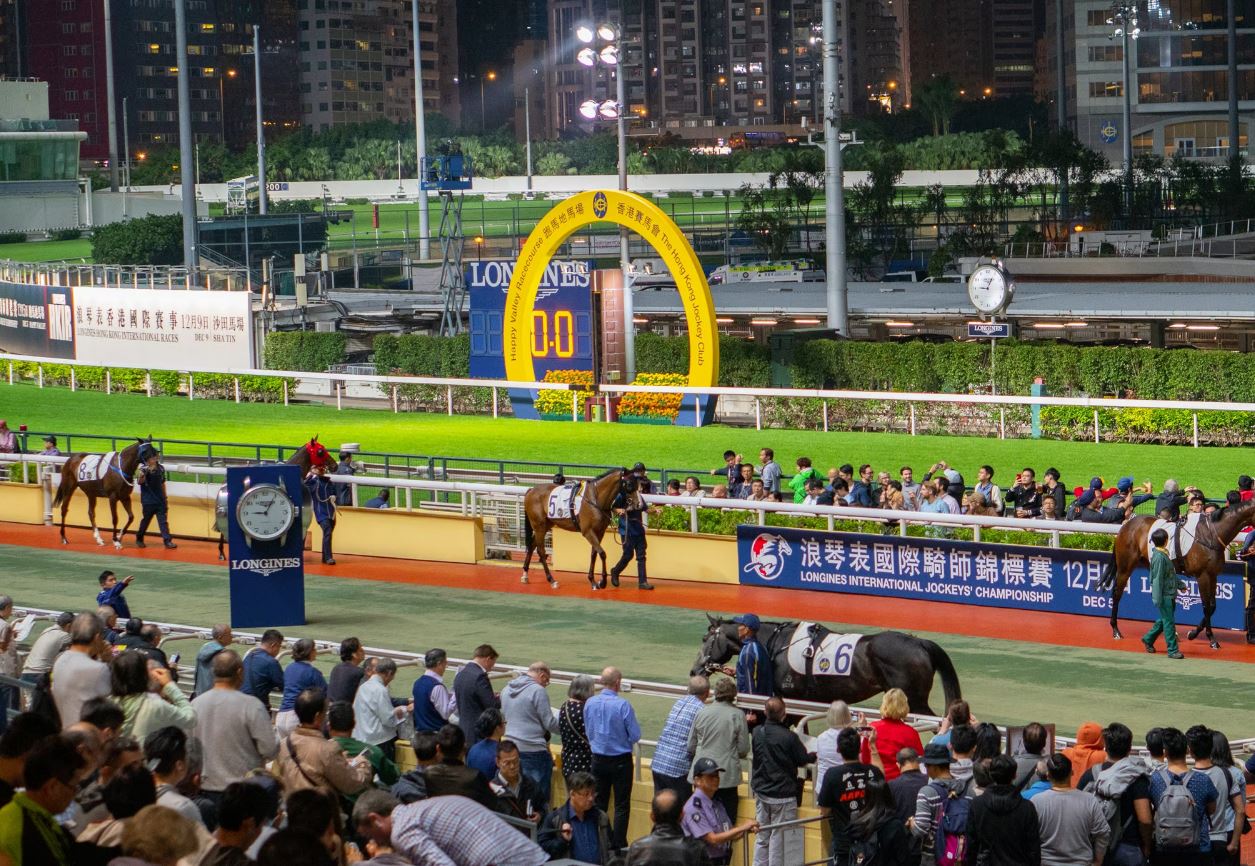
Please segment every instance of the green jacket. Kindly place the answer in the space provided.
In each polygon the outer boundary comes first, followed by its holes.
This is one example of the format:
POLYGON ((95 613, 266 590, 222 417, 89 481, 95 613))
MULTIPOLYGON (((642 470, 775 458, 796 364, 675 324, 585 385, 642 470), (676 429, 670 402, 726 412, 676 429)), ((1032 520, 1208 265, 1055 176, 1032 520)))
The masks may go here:
POLYGON ((1161 605, 1166 598, 1174 598, 1178 591, 1186 589, 1186 584, 1178 578, 1171 560, 1166 553, 1157 547, 1153 552, 1150 563, 1150 570, 1152 601, 1157 606, 1161 605))
MULTIPOLYGON (((367 759, 382 783, 387 787, 391 787, 399 780, 400 774, 394 762, 388 758, 378 746, 371 745, 350 737, 334 737, 335 741, 339 744, 350 758, 355 757, 365 751, 367 759)), ((356 796, 348 799, 355 800, 356 796)))
POLYGON ((74 842, 50 813, 23 793, 17 793, 9 804, 0 809, 0 852, 6 854, 14 866, 68 866, 74 842))
POLYGON ((813 478, 819 480, 823 480, 818 471, 813 467, 809 467, 794 475, 788 482, 789 488, 793 491, 794 501, 797 505, 801 503, 806 499, 806 485, 813 478))

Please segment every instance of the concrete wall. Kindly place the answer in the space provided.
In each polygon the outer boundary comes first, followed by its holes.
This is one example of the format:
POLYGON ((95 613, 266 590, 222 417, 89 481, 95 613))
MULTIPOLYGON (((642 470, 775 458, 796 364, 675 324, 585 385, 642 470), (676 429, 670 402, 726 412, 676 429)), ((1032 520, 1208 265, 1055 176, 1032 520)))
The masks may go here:
MULTIPOLYGON (((165 215, 180 214, 182 205, 180 197, 165 194, 164 190, 160 192, 132 192, 125 195, 121 192, 114 193, 106 189, 93 191, 89 219, 86 209, 83 217, 84 223, 91 226, 100 226, 117 222, 125 218, 138 218, 155 214, 165 215)), ((208 216, 208 205, 203 201, 198 201, 197 206, 198 216, 208 216)))
POLYGON ((0 80, 0 119, 7 120, 49 120, 49 82, 28 80, 0 80))

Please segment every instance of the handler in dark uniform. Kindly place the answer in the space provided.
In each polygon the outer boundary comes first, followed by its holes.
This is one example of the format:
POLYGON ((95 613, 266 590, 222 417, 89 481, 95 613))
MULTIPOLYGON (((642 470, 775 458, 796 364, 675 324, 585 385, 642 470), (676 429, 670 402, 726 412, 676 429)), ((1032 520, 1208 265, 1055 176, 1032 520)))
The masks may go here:
POLYGON ((336 499, 334 486, 326 477, 326 466, 322 464, 312 465, 310 472, 303 481, 311 495, 314 517, 322 532, 322 564, 335 565, 332 550, 332 537, 336 520, 336 499))
MULTIPOLYGON (((654 586, 647 580, 646 565, 646 534, 642 516, 649 508, 641 498, 640 482, 635 475, 630 475, 626 480, 626 487, 618 495, 612 505, 612 511, 619 516, 619 531, 623 541, 623 552, 619 561, 610 571, 611 582, 615 587, 619 586, 619 576, 635 556, 638 569, 638 588, 642 590, 653 590, 654 586)), ((643 472, 643 465, 638 464, 643 472)))
POLYGON ((142 464, 136 474, 136 481, 140 488, 142 516, 136 531, 136 547, 145 549, 144 534, 155 516, 165 549, 176 549, 177 545, 172 540, 168 524, 168 498, 166 490, 166 473, 159 461, 160 453, 152 445, 146 445, 142 464))

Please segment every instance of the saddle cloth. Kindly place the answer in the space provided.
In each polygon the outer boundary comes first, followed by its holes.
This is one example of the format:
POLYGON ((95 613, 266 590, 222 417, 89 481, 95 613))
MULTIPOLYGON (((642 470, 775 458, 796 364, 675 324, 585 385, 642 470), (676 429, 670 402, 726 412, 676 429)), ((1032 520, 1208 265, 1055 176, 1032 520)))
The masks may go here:
POLYGON ((94 481, 101 481, 109 474, 109 468, 115 461, 118 452, 111 451, 105 454, 87 454, 77 467, 77 481, 80 483, 94 481))
POLYGON ((1147 535, 1147 554, 1148 560, 1153 552, 1154 546, 1149 537, 1157 530, 1161 528, 1167 532, 1168 536, 1167 550, 1170 559, 1175 560, 1186 555, 1193 546, 1198 529, 1199 519, 1206 516, 1200 513, 1189 513, 1180 525, 1170 520, 1156 519, 1147 535))
MULTIPOLYGON (((855 633, 839 634, 827 632, 815 648, 811 673, 817 676, 847 676, 851 674, 855 647, 864 635, 855 633)), ((799 674, 805 675, 807 671, 807 653, 812 644, 810 629, 813 623, 809 622, 800 622, 792 635, 788 649, 787 657, 790 669, 799 674)))
POLYGON ((571 519, 578 516, 583 501, 582 490, 583 482, 570 482, 551 491, 547 504, 547 516, 552 520, 562 520, 571 519))

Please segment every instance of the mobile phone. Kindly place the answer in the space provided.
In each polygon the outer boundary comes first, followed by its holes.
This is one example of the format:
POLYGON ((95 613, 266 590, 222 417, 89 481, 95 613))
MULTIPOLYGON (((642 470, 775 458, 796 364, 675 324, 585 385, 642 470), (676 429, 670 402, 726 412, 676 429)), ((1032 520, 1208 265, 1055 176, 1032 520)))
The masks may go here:
POLYGON ((870 734, 873 730, 873 728, 869 726, 861 726, 856 729, 861 734, 870 734))
POLYGON ((179 663, 181 656, 179 653, 176 653, 170 657, 170 662, 172 665, 176 665, 179 663))

